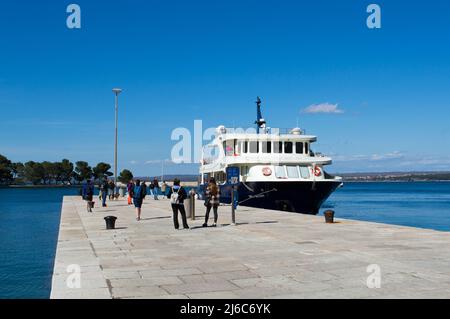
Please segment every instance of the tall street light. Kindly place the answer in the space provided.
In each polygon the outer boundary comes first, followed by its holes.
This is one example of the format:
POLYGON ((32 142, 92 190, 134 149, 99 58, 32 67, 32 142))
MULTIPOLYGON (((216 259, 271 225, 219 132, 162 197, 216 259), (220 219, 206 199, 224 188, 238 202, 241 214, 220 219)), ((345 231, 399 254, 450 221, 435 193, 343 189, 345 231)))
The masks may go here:
POLYGON ((118 175, 117 171, 118 167, 118 98, 119 94, 123 91, 119 88, 115 88, 111 91, 113 91, 115 95, 115 145, 114 164, 114 168, 115 184, 117 188, 118 179, 118 175))

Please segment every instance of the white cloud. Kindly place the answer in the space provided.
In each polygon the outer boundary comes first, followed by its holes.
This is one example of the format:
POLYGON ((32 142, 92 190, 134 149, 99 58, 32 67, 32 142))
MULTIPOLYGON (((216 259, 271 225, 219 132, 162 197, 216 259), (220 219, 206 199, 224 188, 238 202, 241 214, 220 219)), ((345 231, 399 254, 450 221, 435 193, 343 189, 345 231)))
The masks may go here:
POLYGON ((378 161, 395 159, 399 159, 404 158, 404 154, 398 151, 394 151, 394 152, 379 155, 379 154, 372 154, 369 160, 374 161, 378 161))
POLYGON ((351 161, 370 161, 375 162, 389 160, 401 159, 405 157, 405 156, 402 152, 398 151, 383 154, 359 155, 336 155, 336 156, 332 158, 336 161, 344 162, 351 161))
POLYGON ((338 108, 338 104, 322 103, 320 104, 314 104, 309 106, 302 111, 304 113, 315 114, 319 113, 336 114, 341 114, 345 112, 343 110, 338 108))
POLYGON ((162 160, 149 160, 144 163, 148 165, 155 164, 162 164, 164 162, 166 164, 172 164, 173 162, 173 161, 169 159, 166 159, 162 160))

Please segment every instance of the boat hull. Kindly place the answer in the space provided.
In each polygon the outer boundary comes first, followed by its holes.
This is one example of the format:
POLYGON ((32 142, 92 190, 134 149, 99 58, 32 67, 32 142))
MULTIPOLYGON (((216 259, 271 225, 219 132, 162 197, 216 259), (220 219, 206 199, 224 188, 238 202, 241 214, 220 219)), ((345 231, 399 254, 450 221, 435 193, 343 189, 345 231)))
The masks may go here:
MULTIPOLYGON (((317 214, 321 206, 326 200, 342 183, 341 181, 329 180, 317 182, 310 181, 292 182, 287 181, 277 182, 251 182, 241 183, 237 185, 237 193, 239 205, 267 209, 277 210, 307 214, 317 214)), ((221 203, 231 204, 231 193, 232 187, 229 185, 221 185, 221 203)), ((200 194, 204 196, 205 185, 202 184, 200 194)))

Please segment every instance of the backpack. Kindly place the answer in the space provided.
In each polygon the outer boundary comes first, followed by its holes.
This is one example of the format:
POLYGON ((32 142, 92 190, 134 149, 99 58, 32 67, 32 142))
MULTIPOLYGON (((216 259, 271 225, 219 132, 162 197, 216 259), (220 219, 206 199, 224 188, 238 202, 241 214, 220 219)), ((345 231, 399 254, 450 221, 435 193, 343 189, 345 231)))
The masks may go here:
POLYGON ((140 199, 142 198, 142 187, 140 186, 135 186, 133 192, 133 198, 140 199))
POLYGON ((170 203, 173 204, 179 204, 179 191, 181 190, 181 186, 176 193, 175 191, 174 193, 173 187, 172 189, 172 193, 170 199, 170 203))

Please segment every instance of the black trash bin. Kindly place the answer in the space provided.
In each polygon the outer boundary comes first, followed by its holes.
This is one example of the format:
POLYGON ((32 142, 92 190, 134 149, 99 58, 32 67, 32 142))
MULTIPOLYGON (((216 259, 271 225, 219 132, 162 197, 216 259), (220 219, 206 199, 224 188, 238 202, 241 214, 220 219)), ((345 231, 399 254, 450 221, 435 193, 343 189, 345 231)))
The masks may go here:
POLYGON ((108 216, 104 218, 106 222, 106 229, 115 229, 115 223, 117 219, 117 217, 113 216, 108 216))
POLYGON ((334 223, 334 216, 335 212, 332 210, 328 210, 324 212, 324 216, 325 216, 326 223, 334 223))

